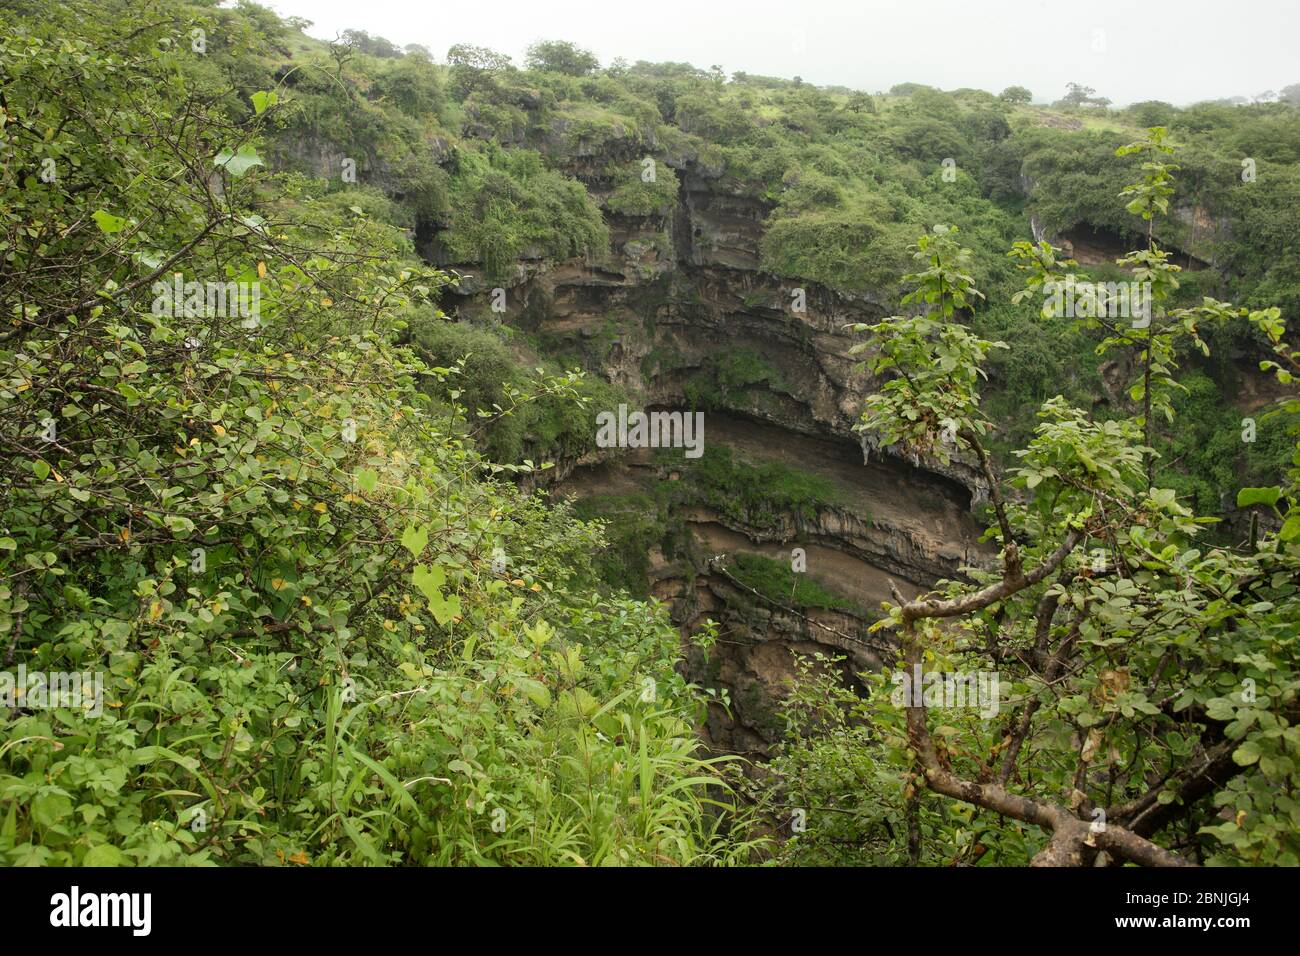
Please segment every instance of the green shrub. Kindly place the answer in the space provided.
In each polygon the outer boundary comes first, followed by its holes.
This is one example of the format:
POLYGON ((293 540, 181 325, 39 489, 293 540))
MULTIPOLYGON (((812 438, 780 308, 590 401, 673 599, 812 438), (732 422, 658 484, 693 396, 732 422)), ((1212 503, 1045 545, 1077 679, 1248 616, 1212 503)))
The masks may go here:
POLYGON ((619 165, 615 169, 613 178, 614 188, 606 200, 606 207, 611 211, 625 215, 641 216, 664 215, 671 211, 678 201, 678 180, 673 170, 663 163, 657 162, 651 167, 654 177, 652 181, 647 181, 643 172, 647 167, 640 163, 619 165))
POLYGON ((855 607, 852 602, 831 592, 805 573, 796 573, 791 569, 789 561, 778 561, 759 555, 740 553, 731 556, 726 568, 738 581, 779 605, 807 609, 851 610, 855 607))
POLYGON ((538 153, 524 150, 503 150, 489 143, 480 151, 463 150, 459 171, 452 180, 450 190, 450 224, 444 238, 452 262, 482 263, 486 276, 493 281, 508 276, 521 256, 562 258, 606 250, 609 236, 595 203, 579 183, 544 167, 538 153))
POLYGON ((708 505, 733 520, 760 528, 773 528, 786 516, 808 519, 815 517, 819 508, 836 502, 840 496, 829 481, 817 475, 797 470, 781 463, 756 463, 738 459, 726 445, 710 444, 701 457, 683 466, 680 494, 693 501, 708 505))
MULTIPOLYGON (((564 390, 539 385, 538 369, 526 366, 497 332, 465 323, 451 322, 424 309, 411 318, 409 334, 412 344, 427 361, 436 366, 455 366, 455 374, 444 380, 426 380, 425 392, 464 410, 458 419, 484 456, 497 463, 519 464, 527 458, 539 462, 555 458, 575 459, 595 448, 596 416, 601 410, 613 408, 627 399, 616 389, 597 377, 576 375, 564 390)), ((560 373, 554 362, 543 362, 543 377, 560 373)))
MULTIPOLYGON (((396 340, 406 316, 447 278, 401 258, 410 245, 394 228, 305 193, 300 177, 272 178, 258 165, 260 124, 235 128, 208 111, 214 89, 185 76, 169 50, 188 41, 188 9, 170 4, 146 27, 115 6, 76 1, 8 23, 0 44, 0 78, 10 119, 50 127, 51 155, 87 157, 84 170, 67 163, 68 187, 94 176, 95 190, 51 188, 15 174, 12 140, 1 140, 0 197, 7 246, 6 291, 19 319, 0 336, 0 443, 16 452, 0 458, 0 642, 6 671, 83 672, 103 680, 98 701, 21 699, 0 711, 0 862, 7 864, 700 864, 746 860, 751 845, 723 835, 731 816, 717 758, 699 757, 693 729, 701 703, 674 670, 679 637, 661 609, 595 592, 590 556, 604 544, 597 529, 483 474, 515 472, 484 460, 421 385, 446 395, 464 369, 431 366, 396 340), (150 272, 196 281, 259 282, 261 310, 252 320, 159 307, 150 272), (55 240, 11 231, 11 222, 66 222, 55 240), (222 208, 212 207, 210 175, 222 176, 222 208), (145 134, 172 129, 180 144, 145 134)), ((573 395, 572 381, 542 378, 533 397, 573 395)))

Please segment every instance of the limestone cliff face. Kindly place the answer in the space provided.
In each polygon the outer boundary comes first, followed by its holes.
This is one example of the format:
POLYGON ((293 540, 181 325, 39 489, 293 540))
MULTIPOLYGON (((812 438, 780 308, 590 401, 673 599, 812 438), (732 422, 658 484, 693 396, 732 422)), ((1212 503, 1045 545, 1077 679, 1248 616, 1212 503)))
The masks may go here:
MULTIPOLYGON (((840 667, 846 681, 889 656, 881 638, 866 635, 892 585, 912 594, 989 558, 969 509, 985 490, 971 465, 901 461, 885 449, 866 455, 855 425, 871 384, 848 351, 857 340, 843 326, 887 315, 889 304, 763 273, 759 249, 769 205, 728 186, 716 171, 690 161, 678 161, 679 195, 675 207, 662 215, 639 217, 606 213, 612 244, 604 256, 558 262, 539 259, 521 261, 505 284, 507 313, 493 316, 488 285, 477 278, 474 264, 441 263, 471 277, 443 307, 467 321, 506 321, 583 357, 589 371, 625 388, 644 407, 683 408, 693 385, 712 383, 715 410, 705 414, 705 444, 724 444, 748 462, 776 461, 824 476, 843 491, 843 499, 808 516, 788 514, 759 528, 699 506, 674 515, 690 539, 670 557, 656 549, 650 556, 650 593, 667 603, 686 634, 710 618, 720 624, 720 639, 707 657, 693 650, 687 660, 691 678, 728 692, 731 709, 715 708, 703 730, 719 749, 762 754, 780 733, 775 708, 794 670, 794 655, 819 651, 848 658, 840 667), (749 553, 787 562, 793 546, 805 549, 808 576, 852 598, 857 610, 808 611, 750 593, 726 573, 727 559, 749 553), (732 382, 716 377, 719 365, 742 353, 762 374, 732 382)), ((613 466, 596 457, 562 463, 548 474, 553 494, 589 497, 672 479, 645 455, 632 454, 613 466)), ((606 195, 608 159, 580 151, 568 159, 569 170, 598 197, 606 195)), ((620 142, 614 146, 619 161, 638 162, 644 144, 620 142)))
MULTIPOLYGON (((760 270, 759 244, 771 205, 729 189, 714 171, 686 161, 679 171, 681 186, 678 206, 666 215, 638 217, 606 213, 612 241, 606 255, 585 260, 523 260, 505 282, 508 323, 550 337, 561 336, 581 345, 591 370, 643 399, 646 405, 682 406, 684 386, 713 360, 738 351, 757 353, 777 374, 779 385, 729 396, 729 408, 740 402, 747 414, 802 434, 838 437, 864 447, 854 427, 872 382, 855 368, 861 359, 848 353, 859 338, 843 331, 848 323, 879 320, 893 305, 869 295, 847 295, 804 280, 783 279, 760 270)), ((466 276, 448 307, 467 319, 492 320, 488 284, 478 277, 476 264, 441 263, 466 276)), ((908 462, 966 487, 978 502, 984 494, 983 481, 969 462, 908 462)), ((599 197, 606 187, 600 175, 583 176, 593 165, 581 157, 570 162, 571 171, 599 197)))
MULTIPOLYGON (((1230 220, 1226 215, 1201 203, 1179 200, 1170 208, 1170 220, 1175 232, 1161 237, 1161 245, 1171 252, 1175 262, 1183 268, 1192 271, 1219 265, 1220 250, 1226 247, 1232 237, 1230 220)), ((1034 203, 1040 192, 1039 184, 1030 176, 1022 172, 1019 179, 1019 196, 1027 201, 1031 229, 1035 241, 1047 241, 1060 248, 1064 257, 1074 259, 1083 267, 1111 265, 1117 260, 1143 243, 1132 236, 1125 237, 1087 222, 1080 222, 1058 233, 1045 228, 1034 211, 1034 203)))

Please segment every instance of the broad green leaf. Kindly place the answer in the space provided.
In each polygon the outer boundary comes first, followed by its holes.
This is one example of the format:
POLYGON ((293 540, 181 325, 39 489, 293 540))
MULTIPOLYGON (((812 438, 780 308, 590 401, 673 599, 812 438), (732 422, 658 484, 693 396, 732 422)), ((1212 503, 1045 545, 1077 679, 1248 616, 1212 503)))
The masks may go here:
POLYGON ((224 168, 235 178, 242 178, 252 166, 264 165, 264 161, 257 153, 253 147, 245 145, 236 154, 228 149, 220 151, 214 159, 214 166, 224 168))
POLYGON ((1237 507, 1245 507, 1260 504, 1271 506, 1275 506, 1281 495, 1280 487, 1249 487, 1240 489, 1237 498, 1237 507))
POLYGON ((424 527, 412 524, 407 526, 402 535, 400 543, 415 557, 419 557, 423 553, 428 541, 428 530, 424 527))
POLYGON ((441 599, 441 588, 445 581, 445 572, 437 565, 422 565, 415 566, 412 575, 412 582, 428 600, 441 599))
POLYGON ((251 99, 256 114, 260 115, 267 109, 274 106, 278 103, 278 94, 273 91, 257 91, 252 94, 251 99))
MULTIPOLYGON (((365 468, 358 470, 355 474, 358 489, 367 493, 373 492, 377 486, 378 478, 378 474, 374 469, 365 468)), ((405 534, 402 542, 405 544, 405 534)))
POLYGON ((1241 766, 1248 766, 1257 762, 1261 753, 1257 743, 1253 740, 1247 740, 1233 752, 1233 758, 1234 762, 1241 766))
POLYGON ((455 617, 461 614, 460 596, 452 595, 445 598, 440 596, 429 599, 429 607, 439 625, 445 625, 455 617))
POLYGON ((108 213, 103 210, 98 210, 92 214, 92 217, 101 231, 106 234, 113 234, 121 231, 126 225, 126 219, 108 213))
POLYGON ((48 792, 38 795, 31 803, 31 815, 34 821, 41 826, 48 827, 54 826, 72 813, 72 803, 68 796, 60 793, 53 793, 48 792))
POLYGON ((126 865, 130 862, 120 849, 110 844, 100 844, 90 849, 86 854, 81 865, 88 867, 114 867, 126 865))

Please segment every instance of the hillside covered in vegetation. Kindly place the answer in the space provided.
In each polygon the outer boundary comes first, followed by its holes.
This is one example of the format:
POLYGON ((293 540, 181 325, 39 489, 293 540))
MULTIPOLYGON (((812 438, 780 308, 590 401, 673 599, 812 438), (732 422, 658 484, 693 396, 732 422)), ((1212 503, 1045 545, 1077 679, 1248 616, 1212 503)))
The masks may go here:
POLYGON ((0 29, 0 626, 0 861, 13 865, 638 864, 1300 865, 1297 643, 1300 639, 1300 364, 1288 323, 1300 307, 1300 109, 1293 105, 1031 103, 1026 91, 939 90, 915 81, 872 93, 670 63, 601 63, 569 42, 539 41, 524 63, 466 44, 434 52, 353 31, 329 44, 260 6, 153 0, 36 4, 19 0, 0 29), (599 446, 596 417, 624 405, 704 414, 703 453, 599 446), (997 676, 979 707, 897 694, 900 680, 924 673, 997 676), (1131 282, 1146 290, 1146 318, 1115 320, 1094 291, 1131 282), (1053 288, 1092 307, 1052 314, 1053 288))

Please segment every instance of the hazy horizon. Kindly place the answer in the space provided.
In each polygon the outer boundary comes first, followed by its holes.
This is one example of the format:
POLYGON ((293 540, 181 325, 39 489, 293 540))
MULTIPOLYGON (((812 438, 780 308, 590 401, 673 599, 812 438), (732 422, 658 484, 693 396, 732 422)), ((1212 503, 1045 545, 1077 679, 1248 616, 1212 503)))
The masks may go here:
POLYGON ((400 45, 423 43, 440 61, 455 42, 482 45, 509 55, 521 66, 526 46, 541 39, 566 39, 594 52, 605 66, 614 59, 685 62, 706 69, 717 63, 729 74, 739 71, 877 92, 907 81, 946 89, 977 88, 996 93, 1013 84, 1030 88, 1037 103, 1061 99, 1070 81, 1089 86, 1118 106, 1146 100, 1163 100, 1177 105, 1242 96, 1250 99, 1300 81, 1288 41, 1300 26, 1300 3, 1267 0, 1228 14, 1208 0, 1195 0, 1142 9, 1122 0, 1095 3, 1083 11, 1042 0, 970 2, 897 0, 808 0, 799 6, 767 0, 705 4, 663 0, 644 9, 629 4, 601 7, 565 0, 543 5, 515 0, 482 0, 460 15, 450 15, 407 0, 373 0, 361 6, 342 0, 271 0, 266 4, 283 16, 299 16, 314 22, 307 34, 328 41, 348 29, 362 30, 400 45), (1144 49, 1160 54, 1158 73, 1152 70, 1144 49), (1151 30, 1160 30, 1156 48, 1147 47, 1151 30))

